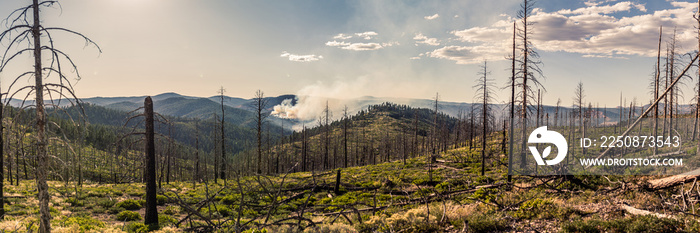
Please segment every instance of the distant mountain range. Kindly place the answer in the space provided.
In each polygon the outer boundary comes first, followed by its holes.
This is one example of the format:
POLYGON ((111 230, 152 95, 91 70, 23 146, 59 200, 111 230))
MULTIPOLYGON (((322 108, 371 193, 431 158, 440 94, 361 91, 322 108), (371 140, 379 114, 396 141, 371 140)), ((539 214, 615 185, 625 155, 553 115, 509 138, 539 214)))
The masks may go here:
MULTIPOLYGON (((164 93, 152 97, 154 101, 154 110, 160 114, 186 118, 211 119, 215 115, 220 116, 221 110, 221 96, 201 97, 187 96, 176 93, 164 93)), ((359 98, 347 99, 339 99, 316 97, 316 102, 328 102, 334 119, 341 119, 344 106, 348 106, 348 114, 353 115, 369 106, 389 102, 419 108, 434 109, 435 100, 428 99, 417 99, 364 96, 359 98)), ((252 126, 254 118, 253 112, 254 108, 252 104, 254 100, 235 97, 224 96, 224 102, 227 122, 242 126, 252 126)), ((128 97, 94 97, 81 99, 83 102, 121 111, 132 111, 142 106, 145 96, 132 96, 128 97)), ((480 108, 480 104, 439 101, 439 111, 454 117, 459 117, 459 115, 468 116, 471 110, 472 106, 476 109, 480 108)), ((304 96, 288 95, 282 95, 274 97, 266 97, 267 104, 265 112, 272 112, 275 106, 282 104, 286 100, 291 100, 292 105, 298 104, 299 100, 303 100, 304 96)), ((601 108, 596 109, 600 117, 606 116, 606 122, 615 122, 619 120, 620 109, 616 107, 607 109, 601 108)), ((276 117, 270 117, 271 122, 277 125, 284 125, 288 130, 294 125, 302 122, 298 119, 283 119, 276 117)), ((492 108, 497 118, 503 117, 507 110, 505 104, 493 104, 492 108)), ((550 117, 554 117, 555 106, 544 105, 544 114, 548 113, 550 117)), ((686 113, 690 112, 690 105, 680 105, 681 112, 686 113)), ((560 112, 570 112, 572 107, 561 107, 560 112)), ((18 100, 12 100, 11 104, 18 107, 22 102, 18 100)), ((641 114, 642 107, 635 107, 635 115, 641 114)), ((70 105, 69 101, 64 101, 59 105, 64 106, 70 105)), ((312 123, 315 118, 310 118, 306 123, 312 123)), ((34 103, 32 101, 26 101, 25 105, 34 103)), ((624 108, 623 111, 628 112, 629 108, 624 108)), ((316 111, 320 117, 321 110, 316 111)))

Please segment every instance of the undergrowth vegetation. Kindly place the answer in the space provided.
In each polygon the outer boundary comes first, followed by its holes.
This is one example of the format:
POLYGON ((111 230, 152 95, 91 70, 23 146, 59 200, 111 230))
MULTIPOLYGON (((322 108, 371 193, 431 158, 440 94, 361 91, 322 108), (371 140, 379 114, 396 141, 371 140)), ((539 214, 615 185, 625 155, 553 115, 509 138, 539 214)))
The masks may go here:
MULTIPOLYGON (((616 205, 602 203, 623 203, 641 209, 663 208, 662 198, 672 195, 676 191, 652 192, 630 185, 646 178, 640 177, 565 176, 561 177, 515 177, 512 184, 506 183, 505 166, 488 166, 485 176, 477 175, 479 153, 467 148, 457 148, 442 154, 432 166, 432 173, 428 172, 429 161, 425 158, 410 158, 405 164, 400 161, 342 169, 338 193, 334 190, 336 171, 293 173, 284 175, 235 177, 224 185, 223 181, 194 184, 190 182, 172 182, 163 185, 158 197, 159 231, 172 232, 187 230, 212 230, 226 232, 238 228, 247 232, 502 232, 536 230, 542 232, 637 232, 644 229, 661 229, 665 232, 700 232, 700 225, 692 215, 673 218, 630 215, 616 205)), ((107 184, 87 183, 80 187, 73 183, 50 182, 52 194, 51 211, 56 232, 142 232, 150 230, 142 222, 144 214, 144 185, 139 183, 125 184, 107 184)), ((4 221, 0 222, 0 230, 26 232, 36 230, 38 211, 32 180, 26 180, 17 185, 6 185, 7 199, 5 206, 8 211, 4 221)), ((502 157, 492 155, 489 163, 498 163, 502 157)))

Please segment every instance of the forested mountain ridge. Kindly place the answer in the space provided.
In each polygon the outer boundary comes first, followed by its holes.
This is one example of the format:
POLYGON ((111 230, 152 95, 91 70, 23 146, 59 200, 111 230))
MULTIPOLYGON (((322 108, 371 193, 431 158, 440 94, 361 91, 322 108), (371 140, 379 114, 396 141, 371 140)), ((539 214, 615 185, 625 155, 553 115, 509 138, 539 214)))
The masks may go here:
MULTIPOLYGON (((344 113, 333 113, 343 115, 339 120, 327 120, 323 115, 313 126, 305 127, 284 138, 273 139, 270 144, 266 143, 261 145, 262 172, 271 173, 278 173, 291 169, 295 171, 324 170, 352 166, 358 166, 381 163, 396 160, 403 160, 427 153, 436 153, 455 147, 457 143, 463 146, 463 141, 470 137, 476 139, 476 133, 470 125, 476 124, 465 119, 458 119, 433 110, 389 103, 373 105, 352 115, 344 113)), ((235 155, 235 160, 242 161, 243 171, 251 171, 255 170, 252 166, 257 162, 258 154, 255 147, 235 155)))
MULTIPOLYGON (((159 113, 169 122, 162 122, 156 125, 156 132, 162 135, 169 136, 171 135, 176 141, 193 148, 199 143, 200 150, 209 153, 216 149, 215 145, 219 139, 220 125, 220 121, 214 121, 214 115, 207 119, 177 117, 159 113), (168 123, 171 123, 173 128, 171 129, 168 123)), ((129 112, 111 109, 91 104, 84 104, 82 108, 85 114, 85 118, 90 126, 98 127, 109 128, 111 134, 124 134, 129 131, 132 127, 143 127, 138 119, 132 120, 127 124, 127 120, 131 117, 141 113, 140 111, 129 114, 129 112)), ((245 149, 245 142, 254 140, 252 127, 245 125, 239 125, 248 123, 253 119, 236 116, 230 116, 226 113, 225 129, 227 149, 227 153, 236 153, 245 149)), ((55 116, 65 119, 69 119, 68 115, 73 119, 79 119, 79 111, 77 107, 70 107, 62 111, 56 112, 55 116)), ((281 132, 282 129, 278 126, 271 124, 265 126, 276 132, 281 132)), ((197 99, 190 99, 184 101, 197 101, 197 99)), ((252 117, 249 112, 244 117, 252 117)), ((204 98, 199 101, 209 101, 204 98)), ((162 101, 169 101, 171 98, 162 101)))

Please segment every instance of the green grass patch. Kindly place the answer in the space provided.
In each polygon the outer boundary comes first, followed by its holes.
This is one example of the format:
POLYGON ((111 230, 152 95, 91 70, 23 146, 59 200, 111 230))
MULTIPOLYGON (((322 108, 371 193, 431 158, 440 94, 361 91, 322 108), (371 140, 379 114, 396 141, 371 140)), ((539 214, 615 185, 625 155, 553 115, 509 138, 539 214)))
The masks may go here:
POLYGON ((142 218, 139 213, 133 211, 125 210, 126 211, 119 212, 116 217, 117 220, 122 221, 132 221, 141 220, 142 218))

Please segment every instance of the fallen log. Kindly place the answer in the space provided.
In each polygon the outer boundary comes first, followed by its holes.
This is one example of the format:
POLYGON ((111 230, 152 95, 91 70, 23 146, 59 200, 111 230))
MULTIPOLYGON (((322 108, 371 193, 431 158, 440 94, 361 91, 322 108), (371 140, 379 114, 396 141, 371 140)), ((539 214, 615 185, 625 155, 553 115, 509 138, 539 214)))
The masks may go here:
POLYGON ((623 209, 630 214, 635 215, 640 215, 644 216, 645 215, 650 215, 654 216, 658 218, 673 218, 673 216, 664 214, 651 212, 646 210, 643 210, 632 207, 625 204, 620 204, 619 206, 623 209))
POLYGON ((679 150, 677 151, 671 152, 663 154, 659 154, 651 156, 648 157, 650 158, 657 158, 664 157, 668 156, 677 155, 685 154, 684 151, 679 150))
POLYGON ((700 175, 676 175, 672 176, 653 180, 650 180, 644 185, 645 189, 652 191, 674 187, 681 184, 692 181, 700 177, 700 175))

